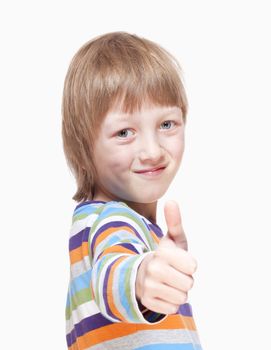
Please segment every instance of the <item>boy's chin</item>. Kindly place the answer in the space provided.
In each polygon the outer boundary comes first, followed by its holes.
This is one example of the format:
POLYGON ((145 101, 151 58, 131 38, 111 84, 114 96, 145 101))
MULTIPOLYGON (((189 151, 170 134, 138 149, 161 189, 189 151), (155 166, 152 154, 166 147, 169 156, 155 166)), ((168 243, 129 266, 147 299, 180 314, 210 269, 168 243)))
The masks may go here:
POLYGON ((141 195, 137 195, 130 198, 130 201, 133 202, 143 204, 147 204, 157 202, 160 198, 164 197, 163 196, 166 192, 166 190, 162 192, 149 194, 149 195, 145 193, 144 195, 144 191, 143 189, 141 195))

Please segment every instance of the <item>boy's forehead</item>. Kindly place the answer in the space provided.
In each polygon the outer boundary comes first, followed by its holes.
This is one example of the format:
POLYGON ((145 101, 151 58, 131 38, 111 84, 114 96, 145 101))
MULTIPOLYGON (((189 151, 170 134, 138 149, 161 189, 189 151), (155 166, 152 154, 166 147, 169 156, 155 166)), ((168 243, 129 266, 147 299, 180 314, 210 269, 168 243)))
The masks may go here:
POLYGON ((109 112, 106 116, 106 118, 116 122, 119 121, 123 121, 128 120, 132 117, 133 118, 139 118, 142 116, 146 117, 145 116, 149 115, 157 117, 162 117, 171 114, 181 114, 182 116, 182 109, 176 106, 156 106, 152 107, 145 108, 147 107, 145 107, 138 111, 131 113, 126 113, 120 110, 113 110, 109 112))

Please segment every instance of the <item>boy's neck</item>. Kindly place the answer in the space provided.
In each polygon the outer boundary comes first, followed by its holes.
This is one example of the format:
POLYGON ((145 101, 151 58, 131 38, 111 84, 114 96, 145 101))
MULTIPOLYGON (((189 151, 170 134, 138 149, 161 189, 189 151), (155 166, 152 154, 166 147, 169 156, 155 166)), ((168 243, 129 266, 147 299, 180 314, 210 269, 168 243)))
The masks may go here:
POLYGON ((127 201, 124 201, 127 205, 133 209, 141 215, 142 215, 150 221, 156 224, 156 218, 157 202, 147 203, 139 203, 127 201))

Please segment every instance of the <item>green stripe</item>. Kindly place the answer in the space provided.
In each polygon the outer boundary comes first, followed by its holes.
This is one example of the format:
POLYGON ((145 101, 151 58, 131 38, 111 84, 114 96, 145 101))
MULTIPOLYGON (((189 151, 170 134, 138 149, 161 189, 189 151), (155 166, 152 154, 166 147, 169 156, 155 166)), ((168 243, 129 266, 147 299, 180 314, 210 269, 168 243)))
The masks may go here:
MULTIPOLYGON (((90 244, 91 237, 94 232, 95 232, 97 227, 100 223, 102 221, 107 218, 109 218, 115 216, 122 216, 125 218, 129 218, 130 220, 135 222, 140 228, 143 233, 144 237, 144 238, 148 243, 148 244, 152 251, 156 249, 156 244, 150 234, 149 230, 137 213, 133 211, 132 213, 130 212, 129 211, 133 210, 126 203, 122 202, 121 203, 128 209, 115 207, 112 209, 114 209, 113 213, 111 213, 107 215, 100 215, 95 221, 92 226, 89 237, 89 242, 90 244), (130 210, 127 212, 127 209, 130 210)), ((98 214, 100 214, 102 210, 106 210, 106 205, 101 208, 99 208, 98 214)), ((140 231, 139 234, 140 236, 140 231)))
MULTIPOLYGON (((107 263, 109 259, 110 260, 112 257, 112 256, 116 255, 116 253, 112 253, 107 255, 101 258, 103 259, 99 262, 99 273, 97 277, 97 281, 96 285, 95 294, 97 305, 100 306, 100 297, 99 288, 101 276, 104 267, 107 263)), ((103 297, 102 295, 101 297, 103 297)))
POLYGON ((90 215, 89 213, 84 213, 86 214, 78 214, 73 216, 72 220, 72 224, 74 224, 76 220, 77 221, 83 219, 90 215))
POLYGON ((70 300, 70 304, 66 309, 66 320, 70 319, 72 311, 76 309, 78 306, 82 304, 90 301, 94 299, 92 293, 91 288, 87 288, 83 289, 73 295, 70 300))
POLYGON ((129 305, 131 306, 130 310, 132 311, 133 317, 133 321, 138 321, 138 317, 136 312, 134 308, 132 306, 132 295, 130 285, 131 275, 133 271, 133 269, 131 268, 134 263, 133 259, 134 260, 136 261, 139 257, 137 256, 131 258, 130 258, 128 263, 130 265, 125 274, 125 294, 128 301, 129 299, 129 305))
MULTIPOLYGON (((123 212, 119 212, 114 215, 121 215, 130 219, 136 223, 140 228, 144 235, 144 237, 143 237, 148 243, 151 249, 155 249, 154 247, 152 238, 150 234, 149 235, 149 230, 144 223, 141 218, 131 213, 123 212)), ((140 236, 141 234, 141 232, 137 232, 139 233, 140 236)), ((144 244, 143 242, 142 244, 144 244)))
MULTIPOLYGON (((92 225, 92 227, 91 227, 88 239, 88 248, 89 256, 91 264, 92 264, 92 259, 90 245, 91 247, 91 241, 92 233, 96 231, 95 230, 99 222, 99 217, 100 217, 99 215, 92 225)), ((104 205, 103 205, 99 207, 94 211, 93 215, 94 214, 100 215, 103 209, 104 209, 104 205)))

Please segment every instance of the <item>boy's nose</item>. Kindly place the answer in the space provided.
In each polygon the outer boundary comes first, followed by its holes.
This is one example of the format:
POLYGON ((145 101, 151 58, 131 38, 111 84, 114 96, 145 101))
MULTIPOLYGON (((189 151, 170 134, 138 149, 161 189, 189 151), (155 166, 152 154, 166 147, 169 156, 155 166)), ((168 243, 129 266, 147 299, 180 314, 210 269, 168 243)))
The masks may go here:
POLYGON ((152 137, 146 137, 142 143, 140 148, 139 157, 141 161, 148 161, 148 160, 154 163, 158 162, 161 158, 162 157, 164 152, 161 146, 156 138, 152 137))

